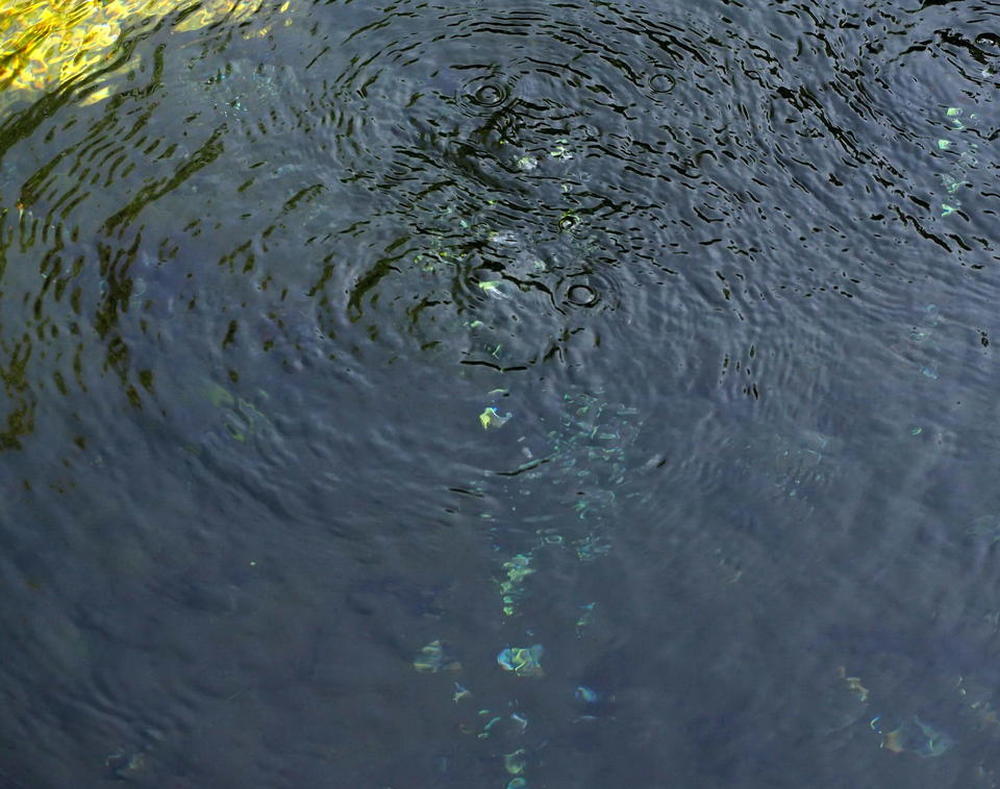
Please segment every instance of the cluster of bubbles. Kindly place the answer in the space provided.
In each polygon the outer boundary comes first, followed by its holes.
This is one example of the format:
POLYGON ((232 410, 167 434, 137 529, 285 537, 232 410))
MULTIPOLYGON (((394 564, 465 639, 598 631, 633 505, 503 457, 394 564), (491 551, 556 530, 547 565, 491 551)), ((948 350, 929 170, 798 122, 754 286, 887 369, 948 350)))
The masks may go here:
MULTIPOLYGON (((972 142, 961 145, 960 138, 944 137, 937 141, 938 150, 956 155, 953 165, 948 171, 940 173, 941 183, 948 196, 940 203, 941 217, 949 216, 959 211, 962 204, 958 196, 961 189, 973 186, 969 177, 979 165, 978 152, 978 145, 972 142)), ((945 118, 955 136, 968 129, 964 120, 965 112, 962 107, 947 107, 945 118)), ((968 113, 967 121, 975 121, 979 116, 975 113, 968 113)))
MULTIPOLYGON (((564 394, 558 427, 546 431, 543 444, 531 449, 525 436, 519 438, 526 461, 501 475, 489 475, 469 487, 484 498, 492 497, 508 505, 505 512, 487 511, 479 514, 501 558, 494 581, 499 595, 498 607, 504 629, 512 629, 523 642, 504 645, 496 655, 496 667, 518 680, 540 680, 557 672, 551 665, 544 644, 529 641, 543 630, 533 622, 532 594, 541 585, 539 559, 545 551, 567 551, 585 566, 612 550, 612 530, 619 494, 627 478, 628 450, 638 432, 638 410, 610 402, 598 394, 581 391, 564 394), (555 500, 557 509, 531 517, 522 514, 525 497, 533 495, 535 486, 553 486, 559 493, 555 500), (519 520, 564 523, 557 527, 547 525, 512 537, 519 520)), ((523 740, 529 721, 517 697, 502 703, 478 709, 472 722, 460 725, 460 730, 484 740, 499 735, 518 747, 500 755, 509 789, 528 786, 529 766, 537 749, 523 740)), ((420 648, 412 664, 421 673, 459 673, 464 667, 440 638, 420 648)), ((609 699, 609 693, 583 684, 564 683, 576 704, 583 708, 580 720, 596 720, 600 704, 609 699)), ((498 405, 488 405, 479 417, 483 430, 512 432, 524 414, 503 412, 498 405)), ((591 622, 597 601, 580 602, 570 625, 579 639, 591 622)), ((475 691, 456 681, 450 698, 455 704, 473 703, 475 691)), ((492 397, 506 390, 493 390, 492 397)))

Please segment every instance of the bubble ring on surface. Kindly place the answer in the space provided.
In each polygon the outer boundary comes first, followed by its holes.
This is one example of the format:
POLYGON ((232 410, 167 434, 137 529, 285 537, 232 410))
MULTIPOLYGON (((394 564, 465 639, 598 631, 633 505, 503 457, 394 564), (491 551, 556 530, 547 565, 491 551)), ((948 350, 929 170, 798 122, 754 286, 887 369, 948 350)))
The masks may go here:
POLYGON ((618 280, 614 268, 607 264, 601 264, 564 276, 558 287, 559 300, 563 308, 580 309, 615 310, 622 306, 621 284, 618 280))
POLYGON ((670 75, 664 72, 651 75, 648 81, 649 88, 656 93, 668 93, 672 91, 676 85, 676 80, 670 75))
POLYGON ((600 295, 590 284, 578 283, 571 285, 567 291, 566 298, 567 302, 572 305, 578 307, 592 307, 597 305, 600 300, 600 295))
POLYGON ((988 32, 978 34, 974 41, 975 46, 981 50, 985 55, 1000 56, 1000 35, 988 32))
POLYGON ((490 73, 473 77, 462 85, 459 90, 459 101, 472 111, 477 113, 485 111, 493 112, 508 103, 513 93, 513 87, 507 80, 496 74, 490 73))
POLYGON ((477 105, 488 107, 496 107, 503 103, 506 99, 507 95, 502 86, 498 86, 491 83, 485 83, 479 87, 473 95, 473 99, 477 105))

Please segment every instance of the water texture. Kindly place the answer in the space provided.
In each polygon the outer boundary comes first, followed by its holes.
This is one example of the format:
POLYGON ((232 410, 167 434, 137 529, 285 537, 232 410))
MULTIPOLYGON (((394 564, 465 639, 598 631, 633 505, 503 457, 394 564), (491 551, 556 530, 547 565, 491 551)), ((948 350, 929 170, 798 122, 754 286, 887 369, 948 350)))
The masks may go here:
POLYGON ((0 569, 4 590, 0 785, 15 787, 380 787, 995 787, 997 783, 1000 598, 996 337, 1000 12, 988 4, 477 2, 190 4, 116 2, 97 9, 53 0, 4 8, 0 79, 0 569))

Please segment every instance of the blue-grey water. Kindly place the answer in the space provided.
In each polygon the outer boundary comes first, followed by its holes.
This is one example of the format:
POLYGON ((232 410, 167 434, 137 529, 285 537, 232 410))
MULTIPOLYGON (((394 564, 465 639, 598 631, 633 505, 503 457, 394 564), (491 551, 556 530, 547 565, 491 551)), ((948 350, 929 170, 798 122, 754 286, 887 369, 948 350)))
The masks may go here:
POLYGON ((124 26, 111 57, 70 82, 0 95, 0 787, 89 789, 115 783, 160 789, 296 788, 467 789, 994 787, 1000 785, 1000 372, 994 342, 999 330, 1000 6, 984 2, 584 2, 288 2, 190 30, 181 25, 189 7, 124 26))

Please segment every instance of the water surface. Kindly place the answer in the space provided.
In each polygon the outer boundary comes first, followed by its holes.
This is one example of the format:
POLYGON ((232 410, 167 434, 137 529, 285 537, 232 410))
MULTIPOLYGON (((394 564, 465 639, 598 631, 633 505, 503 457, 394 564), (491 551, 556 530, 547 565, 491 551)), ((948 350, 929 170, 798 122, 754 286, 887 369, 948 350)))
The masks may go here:
POLYGON ((192 7, 138 15, 85 71, 31 86, 8 83, 0 116, 0 565, 5 586, 0 775, 10 787, 97 787, 113 779, 147 787, 772 787, 995 786, 997 779, 1000 498, 996 492, 997 111, 1000 19, 989 4, 605 3, 291 3, 237 14, 191 17, 192 7))

